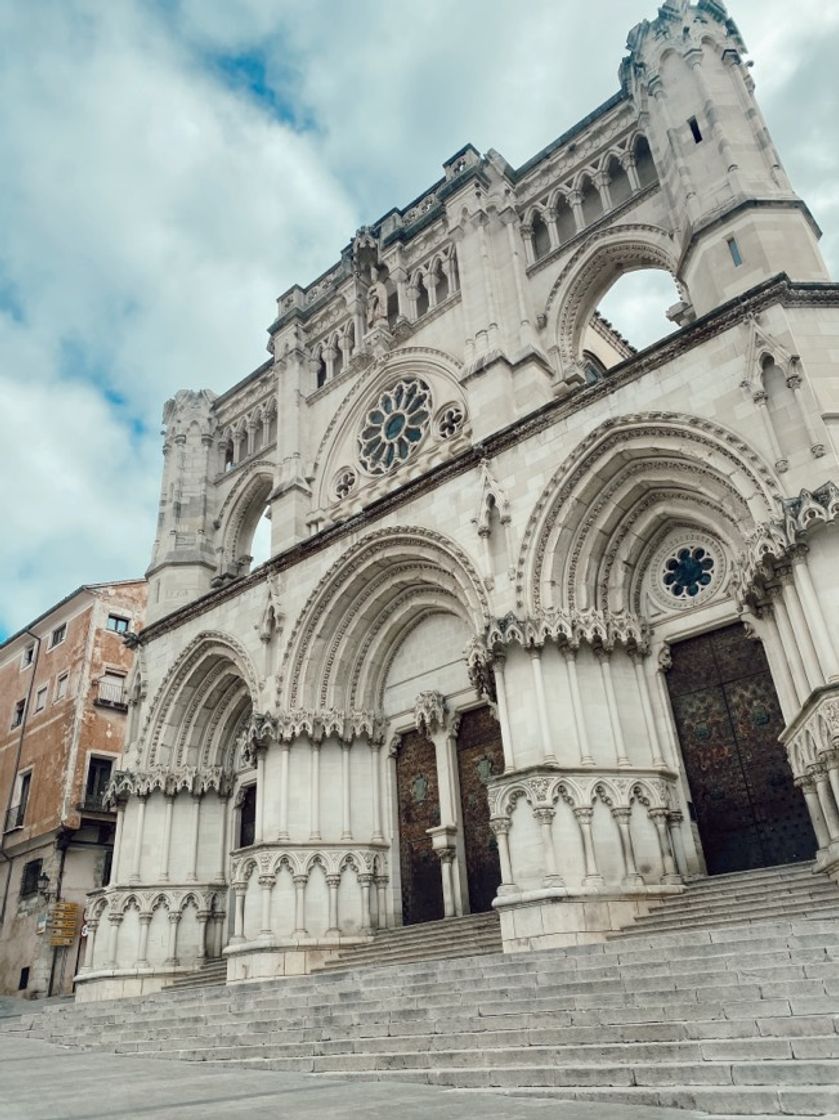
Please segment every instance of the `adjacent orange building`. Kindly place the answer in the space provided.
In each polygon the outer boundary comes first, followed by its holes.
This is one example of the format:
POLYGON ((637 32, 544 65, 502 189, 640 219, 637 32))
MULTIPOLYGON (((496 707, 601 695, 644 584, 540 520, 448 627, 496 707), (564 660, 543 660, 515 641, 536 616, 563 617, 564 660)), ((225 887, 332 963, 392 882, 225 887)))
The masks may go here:
POLYGON ((123 746, 129 701, 127 685, 134 654, 124 638, 142 627, 147 595, 145 579, 83 585, 0 646, 0 804, 3 828, 0 844, 0 993, 34 997, 70 993, 83 941, 82 916, 86 893, 109 882, 116 816, 103 807, 103 795, 123 746))

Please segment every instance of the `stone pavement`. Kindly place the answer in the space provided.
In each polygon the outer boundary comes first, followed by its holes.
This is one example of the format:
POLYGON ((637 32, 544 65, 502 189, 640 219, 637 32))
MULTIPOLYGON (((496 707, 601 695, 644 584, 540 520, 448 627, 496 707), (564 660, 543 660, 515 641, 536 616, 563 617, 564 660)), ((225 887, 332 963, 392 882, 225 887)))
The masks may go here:
POLYGON ((130 1120, 147 1117, 156 1120, 236 1120, 237 1116, 255 1120, 348 1120, 359 1117, 370 1120, 475 1120, 597 1120, 697 1120, 698 1114, 681 1110, 543 1100, 530 1100, 483 1092, 469 1092, 401 1083, 353 1082, 293 1073, 233 1070, 222 1064, 176 1062, 70 1049, 30 1038, 0 1034, 0 1120, 130 1120))

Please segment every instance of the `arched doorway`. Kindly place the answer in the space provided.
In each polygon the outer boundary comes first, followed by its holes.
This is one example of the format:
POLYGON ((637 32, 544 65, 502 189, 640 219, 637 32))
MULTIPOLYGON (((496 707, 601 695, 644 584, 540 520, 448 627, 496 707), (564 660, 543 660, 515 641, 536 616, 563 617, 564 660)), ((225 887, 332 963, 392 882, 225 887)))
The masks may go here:
POLYGON ((458 715, 448 730, 437 733, 438 743, 419 731, 403 733, 396 757, 396 778, 403 924, 412 924, 444 918, 444 907, 440 858, 434 851, 429 831, 443 824, 451 824, 456 837, 453 852, 457 865, 454 877, 458 912, 480 913, 491 910, 501 878, 496 839, 489 825, 488 782, 503 772, 504 762, 499 726, 487 705, 458 715), (441 785, 452 783, 453 820, 441 820, 441 804, 448 800, 441 796, 441 785))
POLYGON ((804 799, 794 784, 785 751, 778 741, 784 722, 763 646, 738 623, 675 643, 671 648, 672 665, 667 674, 667 686, 709 875, 812 859, 815 854, 816 842, 804 799))

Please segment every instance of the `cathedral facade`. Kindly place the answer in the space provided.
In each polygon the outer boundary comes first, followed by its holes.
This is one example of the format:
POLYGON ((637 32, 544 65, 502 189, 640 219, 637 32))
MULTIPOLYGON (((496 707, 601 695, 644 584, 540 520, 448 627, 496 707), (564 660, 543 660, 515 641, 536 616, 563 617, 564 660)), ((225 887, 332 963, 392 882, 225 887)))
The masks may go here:
POLYGON ((149 992, 223 954, 230 983, 300 973, 382 928, 496 909, 506 952, 599 940, 696 876, 815 858, 817 871, 839 878, 839 303, 819 253, 817 224, 790 184, 757 105, 738 30, 718 0, 671 0, 631 31, 617 94, 521 167, 467 145, 444 164, 442 177, 413 202, 359 231, 325 275, 280 297, 264 364, 224 394, 182 390, 165 406, 164 470, 145 629, 137 640, 126 751, 109 791, 119 819, 111 885, 91 896, 80 1000, 149 992), (675 282, 674 333, 638 353, 595 312, 602 296, 624 272, 663 269, 675 282), (252 539, 266 511, 271 518, 271 559, 253 568, 252 539))

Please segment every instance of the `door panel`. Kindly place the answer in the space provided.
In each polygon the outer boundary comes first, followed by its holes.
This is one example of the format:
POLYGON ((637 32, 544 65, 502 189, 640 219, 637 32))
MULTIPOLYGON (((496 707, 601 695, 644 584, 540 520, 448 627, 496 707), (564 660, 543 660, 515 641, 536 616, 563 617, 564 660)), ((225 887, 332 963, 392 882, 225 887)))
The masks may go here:
POLYGON ((737 624, 672 646, 672 664, 667 683, 708 869, 711 874, 809 859, 815 854, 815 840, 803 797, 794 785, 784 749, 777 739, 784 725, 762 644, 748 638, 742 625, 737 624))
POLYGON ((440 861, 433 851, 431 839, 425 831, 440 824, 438 780, 434 744, 419 732, 410 732, 402 735, 396 763, 400 848, 401 884, 404 925, 440 919, 444 917, 440 861))
POLYGON ((458 731, 457 746, 457 757, 470 909, 474 913, 490 910, 501 879, 496 839, 489 826, 489 811, 486 784, 490 778, 503 773, 504 763, 499 726, 487 706, 463 714, 458 731))

